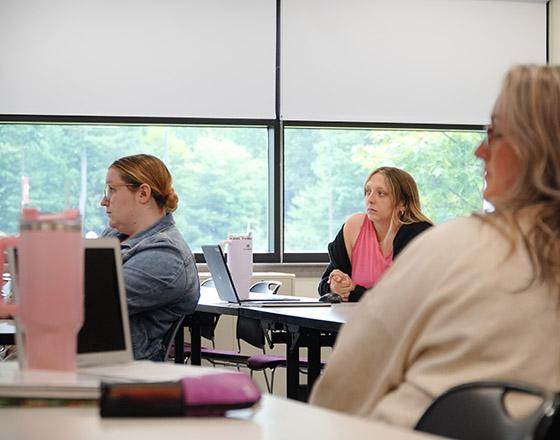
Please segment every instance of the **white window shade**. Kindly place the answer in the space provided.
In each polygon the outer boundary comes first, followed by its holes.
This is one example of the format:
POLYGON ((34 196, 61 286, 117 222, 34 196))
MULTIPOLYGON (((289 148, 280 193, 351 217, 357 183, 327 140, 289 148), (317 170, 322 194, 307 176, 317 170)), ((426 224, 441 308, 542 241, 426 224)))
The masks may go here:
POLYGON ((240 118, 273 118, 275 114, 275 0, 90 0, 1 0, 0 5, 0 114, 87 115, 240 118))
POLYGON ((461 0, 283 0, 282 37, 282 117, 287 120, 366 121, 364 122, 483 124, 487 122, 504 73, 515 63, 546 63, 546 2, 520 2, 461 0))

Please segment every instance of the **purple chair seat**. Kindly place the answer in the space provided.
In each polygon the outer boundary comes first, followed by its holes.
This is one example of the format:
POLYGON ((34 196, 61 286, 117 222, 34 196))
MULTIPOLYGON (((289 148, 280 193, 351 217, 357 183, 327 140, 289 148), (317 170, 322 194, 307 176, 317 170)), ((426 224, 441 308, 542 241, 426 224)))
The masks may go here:
MULTIPOLYGON (((222 365, 245 366, 250 356, 239 353, 235 351, 201 347, 201 359, 205 359, 214 365, 222 365)), ((188 359, 192 352, 191 343, 184 343, 184 350, 185 358, 188 359)))
POLYGON ((286 356, 278 356, 262 354, 263 355, 256 355, 252 356, 247 359, 247 365, 251 370, 255 370, 259 371, 268 368, 274 369, 280 366, 285 367, 287 363, 286 362, 286 356))
MULTIPOLYGON (((250 357, 247 361, 247 366, 251 369, 257 370, 261 370, 267 368, 273 369, 279 367, 287 367, 287 361, 285 356, 280 356, 261 354, 263 355, 255 355, 250 357)), ((307 358, 302 357, 300 360, 300 367, 304 368, 308 368, 308 363, 307 358)), ((321 362, 321 369, 325 366, 325 362, 321 362)))
POLYGON ((234 351, 230 350, 226 350, 206 348, 201 348, 201 357, 208 360, 212 363, 212 360, 219 361, 226 361, 230 363, 241 364, 246 364, 250 356, 234 351))

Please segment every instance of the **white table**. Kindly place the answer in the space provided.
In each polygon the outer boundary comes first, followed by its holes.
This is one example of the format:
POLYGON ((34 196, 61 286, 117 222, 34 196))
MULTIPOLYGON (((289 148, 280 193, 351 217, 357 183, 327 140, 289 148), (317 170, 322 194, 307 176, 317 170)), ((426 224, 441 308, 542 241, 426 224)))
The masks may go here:
MULTIPOLYGON (((12 440, 75 440, 104 439, 127 440, 167 440, 173 438, 193 440, 218 439, 223 440, 249 440, 253 439, 288 440, 303 439, 308 440, 351 439, 416 440, 438 438, 420 433, 396 428, 319 408, 295 401, 264 394, 256 407, 248 410, 237 411, 226 418, 191 418, 187 417, 149 418, 101 418, 97 407, 74 408, 70 407, 40 408, 19 407, 11 408, 0 408, 0 438, 12 440)), ((153 363, 143 361, 124 366, 103 367, 106 375, 109 369, 113 377, 155 381, 176 380, 182 377, 216 373, 221 369, 165 363, 153 363)), ((0 364, 0 373, 5 372, 4 377, 12 377, 8 372, 17 373, 17 365, 13 363, 0 364)), ((89 375, 86 379, 89 387, 92 380, 89 375)))
POLYGON ((85 440, 128 440, 165 440, 173 438, 195 440, 217 439, 224 440, 245 440, 262 439, 273 440, 318 439, 322 440, 341 439, 425 440, 439 438, 329 411, 298 402, 265 394, 254 414, 245 413, 239 418, 145 418, 101 419, 96 408, 28 408, 0 409, 0 428, 3 438, 13 440, 72 440, 76 439, 85 440))

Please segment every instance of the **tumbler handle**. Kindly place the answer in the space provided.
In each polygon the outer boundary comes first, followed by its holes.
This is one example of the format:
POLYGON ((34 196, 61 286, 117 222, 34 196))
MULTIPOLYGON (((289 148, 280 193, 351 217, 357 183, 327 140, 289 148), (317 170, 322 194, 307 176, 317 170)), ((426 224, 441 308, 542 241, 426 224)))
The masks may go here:
MULTIPOLYGON (((0 268, 3 277, 4 269, 4 264, 5 260, 4 257, 6 248, 11 247, 15 247, 17 244, 17 237, 13 236, 8 236, 0 238, 0 268)), ((10 304, 6 303, 2 300, 0 300, 0 318, 7 318, 15 315, 17 311, 17 307, 16 304, 10 304)))

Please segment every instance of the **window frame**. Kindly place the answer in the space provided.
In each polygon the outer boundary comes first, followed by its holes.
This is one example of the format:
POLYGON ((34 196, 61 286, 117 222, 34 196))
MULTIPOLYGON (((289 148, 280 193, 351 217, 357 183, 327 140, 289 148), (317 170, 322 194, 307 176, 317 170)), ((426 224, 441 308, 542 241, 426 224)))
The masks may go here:
MULTIPOLYGON (((260 119, 230 119, 162 117, 139 117, 28 115, 0 115, 0 124, 39 124, 98 125, 151 125, 184 126, 245 127, 266 127, 268 131, 268 164, 269 168, 268 207, 269 216, 268 223, 269 248, 271 252, 254 254, 254 262, 271 264, 286 263, 306 264, 313 263, 328 263, 328 252, 312 253, 292 253, 284 251, 284 172, 284 134, 286 129, 300 128, 335 129, 416 130, 445 131, 484 131, 484 125, 447 124, 413 124, 324 121, 291 121, 260 119)), ((198 264, 205 260, 200 252, 194 255, 198 264)))
MULTIPOLYGON (((314 129, 361 129, 384 130, 401 130, 399 131, 412 130, 441 131, 477 131, 484 132, 486 125, 470 124, 436 124, 414 123, 391 123, 331 121, 311 121, 287 120, 283 122, 283 129, 301 128, 314 129)), ((282 256, 281 263, 329 263, 329 257, 327 252, 321 253, 311 253, 307 252, 297 253, 284 252, 284 248, 282 248, 282 256)), ((284 228, 282 228, 282 238, 284 233, 284 228)), ((284 187, 284 182, 282 182, 282 190, 284 187)), ((284 163, 282 156, 282 166, 284 163)), ((284 209, 281 214, 284 215, 284 209)))

